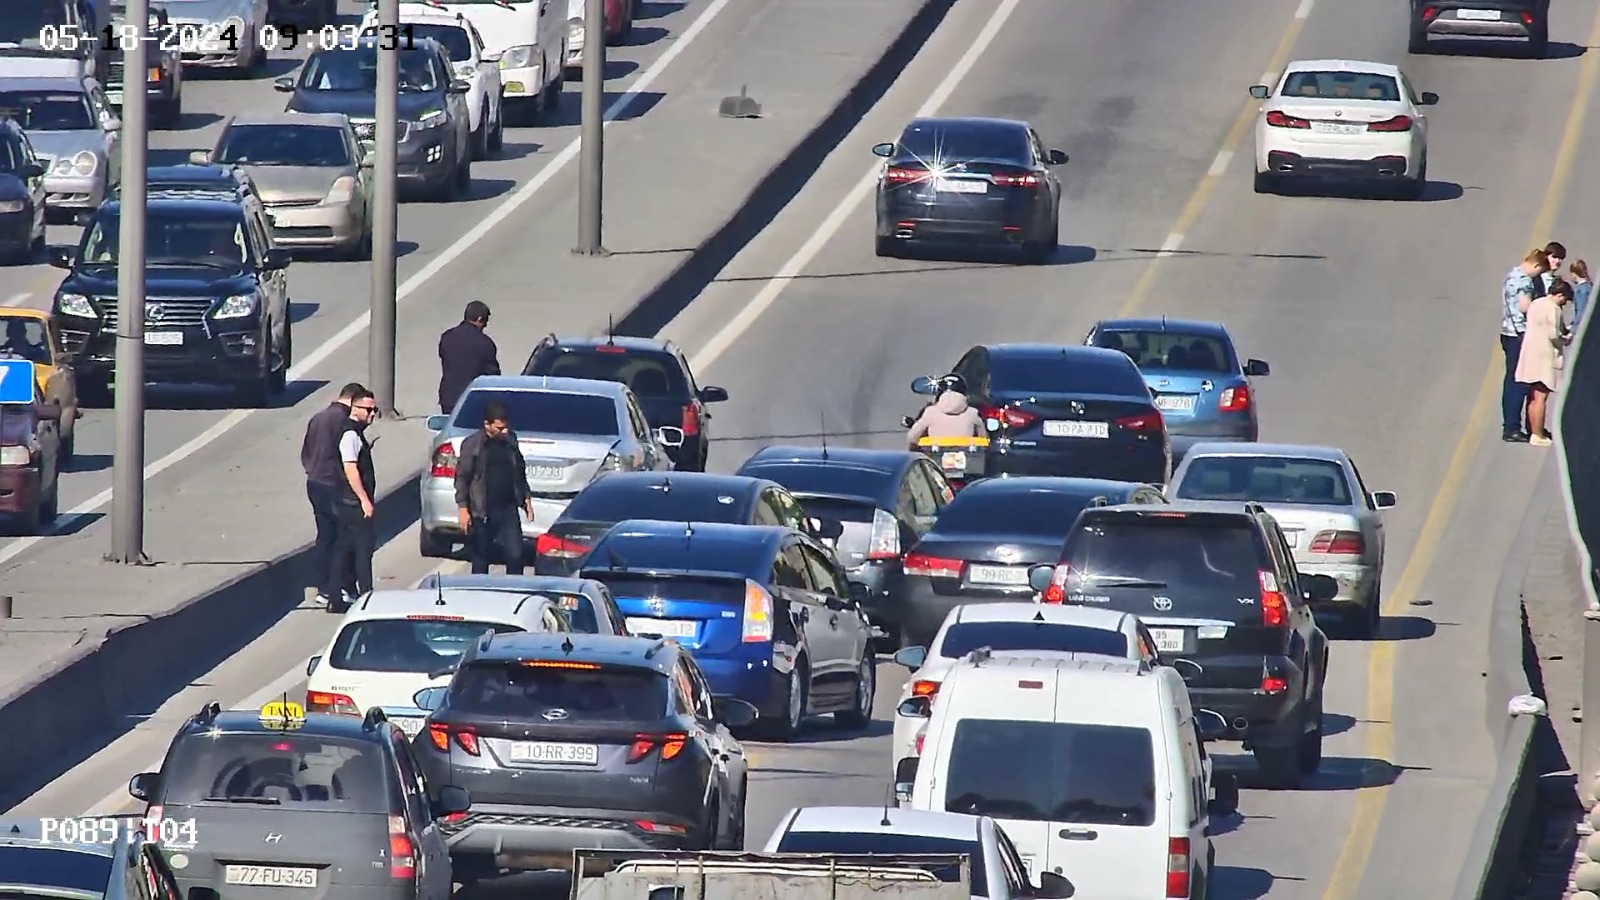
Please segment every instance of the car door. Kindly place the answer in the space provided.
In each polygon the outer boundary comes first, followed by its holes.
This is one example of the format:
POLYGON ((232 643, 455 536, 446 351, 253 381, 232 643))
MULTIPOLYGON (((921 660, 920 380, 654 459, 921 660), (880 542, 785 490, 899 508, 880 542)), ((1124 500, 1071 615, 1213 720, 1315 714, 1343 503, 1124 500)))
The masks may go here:
MULTIPOLYGON (((32 226, 35 230, 43 230, 46 212, 46 193, 44 185, 44 178, 42 174, 25 181, 34 215, 32 226)), ((35 151, 25 133, 18 132, 21 142, 21 160, 24 165, 41 165, 35 151)))
POLYGON ((593 590, 588 593, 592 600, 596 600, 595 607, 597 614, 597 620, 603 617, 609 620, 610 633, 626 636, 628 634, 622 612, 608 588, 595 581, 593 590))
POLYGON ((681 351, 674 347, 672 352, 683 372, 692 400, 698 411, 701 433, 705 436, 704 440, 709 440, 708 424, 713 417, 710 405, 700 401, 700 390, 688 361, 681 351))
MULTIPOLYGON (((797 546, 809 569, 812 582, 824 609, 819 612, 827 629, 821 630, 828 660, 827 673, 830 681, 852 679, 856 673, 861 659, 866 654, 869 635, 863 612, 850 594, 848 583, 834 560, 819 547, 802 541, 797 546)), ((813 661, 821 676, 822 661, 813 661)))
POLYGON ((444 836, 432 814, 431 796, 425 777, 400 729, 392 728, 388 740, 403 798, 405 813, 412 834, 417 836, 419 900, 448 900, 452 887, 452 877, 448 847, 444 836))
POLYGON ((501 105, 501 79, 497 62, 486 60, 484 56, 486 52, 484 41, 474 25, 463 20, 472 48, 474 66, 479 75, 478 80, 482 97, 478 102, 486 98, 492 121, 499 121, 501 105))
POLYGON ((363 222, 370 225, 370 212, 374 190, 374 177, 372 167, 360 165, 367 152, 347 120, 343 132, 350 158, 355 161, 357 166, 355 175, 358 193, 361 198, 361 214, 363 222))
POLYGON ((1410 77, 1404 73, 1400 74, 1401 95, 1407 108, 1405 114, 1413 118, 1417 126, 1413 131, 1413 150, 1420 151, 1425 148, 1428 128, 1428 121, 1418 93, 1415 89, 1410 77))
POLYGON ((1385 528, 1383 519, 1372 500, 1372 496, 1353 460, 1349 460, 1349 478, 1351 493, 1357 496, 1353 504, 1358 513, 1365 543, 1372 557, 1369 562, 1380 569, 1384 562, 1385 540, 1385 528))
POLYGON ((1035 168, 1043 174, 1050 189, 1050 201, 1048 209, 1052 215, 1059 207, 1062 188, 1060 181, 1053 169, 1048 163, 1049 156, 1048 151, 1037 133, 1031 127, 1028 132, 1030 147, 1034 158, 1033 163, 1035 168))
POLYGON ((991 388, 989 370, 988 354, 985 348, 980 346, 970 349, 952 369, 952 373, 960 376, 966 383, 968 390, 968 398, 973 406, 978 406, 989 398, 991 388))
POLYGON ((815 589, 808 566, 798 547, 798 538, 787 539, 774 563, 773 586, 782 592, 794 616, 810 661, 811 671, 809 696, 815 696, 820 674, 819 667, 825 667, 828 641, 827 611, 815 589))
POLYGON ((245 229, 260 281, 270 309, 275 337, 281 342, 288 326, 289 306, 286 268, 266 270, 262 267, 267 251, 274 248, 270 227, 263 218, 264 213, 254 202, 243 203, 245 229))

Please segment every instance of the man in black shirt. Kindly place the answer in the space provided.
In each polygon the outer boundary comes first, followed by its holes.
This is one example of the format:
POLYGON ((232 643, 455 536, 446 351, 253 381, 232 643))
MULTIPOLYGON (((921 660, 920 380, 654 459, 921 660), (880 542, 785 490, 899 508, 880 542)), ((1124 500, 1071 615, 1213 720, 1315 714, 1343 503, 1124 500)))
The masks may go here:
POLYGON ((531 491, 526 480, 526 465, 514 432, 509 429, 507 406, 497 398, 485 402, 483 429, 463 439, 456 463, 455 490, 461 531, 467 536, 473 574, 486 574, 497 550, 508 575, 520 575, 524 571, 522 530, 518 512, 525 512, 529 521, 533 520, 531 491))
POLYGON ((348 558, 334 553, 337 539, 336 505, 344 478, 338 452, 338 442, 350 418, 353 398, 366 389, 360 383, 349 383, 343 387, 336 401, 312 416, 308 423, 302 445, 301 459, 306 478, 306 492, 313 512, 316 530, 314 555, 316 603, 327 607, 343 596, 347 600, 355 595, 354 574, 348 558))
POLYGON ((497 375, 501 373, 497 357, 497 345, 486 333, 490 312, 488 306, 480 301, 471 301, 465 307, 463 321, 442 333, 438 344, 441 372, 438 394, 441 413, 449 414, 472 380, 483 375, 497 375))
POLYGON ((336 504, 338 528, 338 553, 351 559, 354 570, 355 594, 359 597, 373 591, 373 557, 376 548, 375 513, 376 481, 370 442, 363 433, 377 415, 377 401, 370 391, 361 390, 353 397, 347 419, 337 445, 342 471, 340 491, 336 504))

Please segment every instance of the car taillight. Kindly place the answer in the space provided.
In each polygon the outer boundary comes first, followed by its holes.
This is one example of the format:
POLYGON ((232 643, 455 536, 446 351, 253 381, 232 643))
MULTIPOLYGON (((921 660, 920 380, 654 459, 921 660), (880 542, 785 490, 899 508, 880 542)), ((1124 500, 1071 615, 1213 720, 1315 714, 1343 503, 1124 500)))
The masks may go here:
POLYGON ((1245 386, 1237 386, 1224 389, 1219 396, 1218 406, 1219 412, 1237 412, 1246 410, 1250 406, 1251 398, 1249 388, 1245 386))
POLYGON ((457 745, 465 752, 472 756, 479 756, 481 752, 479 741, 475 733, 469 728, 452 728, 448 725, 437 723, 429 723, 428 730, 430 739, 435 748, 441 752, 448 752, 450 739, 453 737, 457 745))
POLYGON ((1167 886, 1166 898, 1188 898, 1190 894, 1190 856, 1191 850, 1189 837, 1174 837, 1169 839, 1169 847, 1166 882, 1167 886))
POLYGON ((1413 121, 1409 116, 1399 115, 1388 119, 1367 124, 1368 132, 1403 132, 1410 131, 1413 126, 1413 121))
POLYGON ((1437 7, 1430 6, 1423 9, 1421 15, 1422 19, 1425 23, 1431 21, 1437 17, 1440 11, 1437 7))
POLYGON ((1296 129, 1310 129, 1310 124, 1309 120, 1288 115, 1278 111, 1269 111, 1266 117, 1266 121, 1269 126, 1296 129))
POLYGON ((700 418, 698 409, 694 403, 684 405, 680 427, 686 436, 693 436, 698 435, 700 427, 700 418))
POLYGON ((1287 679, 1279 676, 1264 672, 1260 684, 1260 692, 1267 694, 1279 694, 1287 691, 1289 686, 1287 679))
POLYGON ((1159 412, 1150 412, 1116 419, 1115 424, 1127 430, 1139 432, 1146 432, 1163 430, 1163 420, 1159 412))
POLYGON ((1006 174, 993 174, 989 177, 993 183, 1000 186, 1029 187, 1037 187, 1043 183, 1043 179, 1039 175, 1032 173, 1008 173, 1006 174))
POLYGON ((911 696, 916 697, 931 697, 936 695, 939 690, 939 682, 928 680, 917 680, 912 683, 911 690, 911 696))
POLYGON ((454 478, 456 473, 456 456, 453 445, 446 443, 438 448, 433 455, 430 470, 430 477, 441 478, 454 478))
POLYGON ((34 453, 29 447, 20 445, 12 445, 10 446, 0 447, 0 465, 15 466, 28 466, 34 463, 34 453))
POLYGON ((890 559, 899 557, 901 552, 899 526, 898 520, 890 512, 879 509, 874 511, 871 534, 867 559, 890 559))
POLYGON ((659 747, 661 760, 671 760, 681 753, 687 739, 687 734, 676 733, 674 734, 637 734, 631 746, 627 762, 634 763, 644 759, 654 749, 659 747))
POLYGON ((989 406, 979 408, 979 414, 986 422, 1009 428, 1023 428, 1038 420, 1039 416, 1035 414, 1011 408, 989 406))
POLYGON ((930 179, 931 173, 926 170, 897 167, 891 167, 884 170, 883 180, 886 184, 895 185, 902 185, 930 179))
POLYGON ((547 533, 536 537, 535 548, 537 556, 567 559, 576 559, 585 555, 590 548, 585 544, 551 535, 547 533))
POLYGON ((416 860, 415 845, 406 829, 406 822, 404 816, 389 816, 389 840, 390 874, 393 879, 415 880, 416 875, 416 860))
POLYGON ((306 696, 306 711, 311 712, 318 712, 352 716, 360 716, 361 712, 353 698, 345 694, 308 690, 306 696))
POLYGON ((1070 563, 1063 561, 1054 569, 1051 581, 1041 596, 1041 603, 1058 604, 1063 604, 1065 600, 1065 585, 1070 569, 1070 563))
POLYGON ((962 560, 935 557, 921 553, 912 552, 905 555, 902 565, 904 574, 931 577, 959 578, 964 564, 962 560))
POLYGON ((149 843, 160 844, 160 823, 165 820, 163 804, 151 804, 147 808, 144 818, 145 828, 145 840, 149 843))
POLYGON ((765 589, 751 581, 747 581, 742 628, 742 643, 772 641, 774 634, 774 626, 773 622, 774 604, 771 596, 765 589))
POLYGON ((1344 555, 1359 555, 1364 553, 1364 537, 1359 531, 1325 530, 1316 534, 1308 548, 1311 552, 1344 555))
POLYGON ((1535 20, 1535 16, 1533 12, 1529 11, 1521 11, 1520 16, 1522 23, 1527 26, 1533 25, 1535 20))
POLYGON ((923 754, 925 743, 926 732, 923 732, 916 735, 914 743, 914 754, 919 757, 923 754))
POLYGON ((1261 595, 1262 623, 1265 627, 1285 627, 1288 623, 1288 610, 1286 601, 1274 573, 1266 570, 1261 570, 1258 574, 1261 595))

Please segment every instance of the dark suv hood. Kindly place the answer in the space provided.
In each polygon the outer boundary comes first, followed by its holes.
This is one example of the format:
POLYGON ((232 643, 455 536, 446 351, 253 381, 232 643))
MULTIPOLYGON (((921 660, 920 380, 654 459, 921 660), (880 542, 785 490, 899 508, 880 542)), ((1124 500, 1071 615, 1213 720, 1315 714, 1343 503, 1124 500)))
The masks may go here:
MULTIPOLYGON (((197 267, 180 267, 148 266, 146 270, 146 296, 187 296, 204 297, 223 296, 247 292, 257 286, 254 274, 247 272, 224 273, 219 270, 197 267)), ((117 276, 115 268, 76 269, 61 285, 61 292, 89 295, 102 295, 115 294, 117 290, 117 276)))
MULTIPOLYGON (((287 107, 288 111, 311 113, 341 113, 353 118, 373 119, 375 115, 375 94, 361 91, 314 91, 297 89, 290 99, 287 107)), ((398 95, 397 110, 401 119, 412 120, 427 110, 445 108, 445 95, 440 92, 403 92, 398 95)))

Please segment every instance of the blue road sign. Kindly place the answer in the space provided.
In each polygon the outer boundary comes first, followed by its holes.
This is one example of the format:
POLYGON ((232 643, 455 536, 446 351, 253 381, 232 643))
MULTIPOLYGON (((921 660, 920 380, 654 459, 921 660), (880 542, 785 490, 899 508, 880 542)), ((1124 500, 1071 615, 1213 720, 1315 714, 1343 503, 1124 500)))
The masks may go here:
POLYGON ((26 359, 0 359, 0 404, 31 404, 34 399, 33 364, 26 359))

